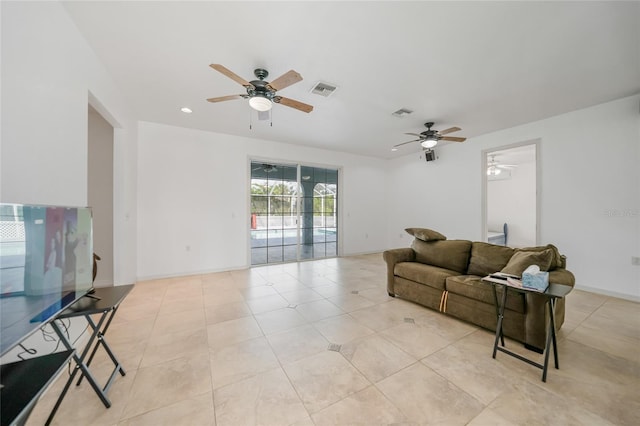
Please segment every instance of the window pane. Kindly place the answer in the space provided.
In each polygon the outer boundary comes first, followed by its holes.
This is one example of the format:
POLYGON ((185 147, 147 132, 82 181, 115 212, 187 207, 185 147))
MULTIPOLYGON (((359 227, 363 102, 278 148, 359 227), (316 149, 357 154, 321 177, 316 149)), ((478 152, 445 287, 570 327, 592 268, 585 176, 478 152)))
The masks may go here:
POLYGON ((337 256, 337 242, 327 242, 325 245, 325 255, 328 257, 333 256, 337 256))
POLYGON ((325 234, 327 243, 328 242, 336 242, 337 240, 337 232, 336 228, 325 228, 325 234))
POLYGON ((297 245, 293 245, 291 246, 284 246, 283 257, 283 261, 288 262, 297 260, 297 245))
POLYGON ((313 258, 321 258, 326 256, 325 248, 325 244, 314 244, 313 247, 313 258))
POLYGON ((301 249, 300 258, 303 259, 312 259, 313 257, 313 244, 301 244, 300 249, 301 249))
POLYGON ((283 260, 283 248, 282 246, 278 246, 276 247, 270 247, 266 250, 268 250, 267 262, 269 263, 278 262, 282 262, 283 260))
POLYGON ((251 249, 251 261, 252 265, 265 264, 267 263, 267 249, 265 248, 255 248, 251 249))
POLYGON ((265 230, 252 230, 251 233, 251 247, 253 248, 262 247, 266 247, 267 245, 267 237, 266 239, 267 231, 265 230))

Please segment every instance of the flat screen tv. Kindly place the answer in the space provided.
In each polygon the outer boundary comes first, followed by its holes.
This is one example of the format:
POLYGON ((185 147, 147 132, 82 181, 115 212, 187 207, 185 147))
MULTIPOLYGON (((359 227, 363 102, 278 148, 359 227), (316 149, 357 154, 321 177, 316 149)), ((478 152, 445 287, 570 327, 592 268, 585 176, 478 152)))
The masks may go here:
POLYGON ((91 209, 87 207, 73 207, 8 204, 0 203, 0 356, 5 353, 92 289, 93 246, 91 209))

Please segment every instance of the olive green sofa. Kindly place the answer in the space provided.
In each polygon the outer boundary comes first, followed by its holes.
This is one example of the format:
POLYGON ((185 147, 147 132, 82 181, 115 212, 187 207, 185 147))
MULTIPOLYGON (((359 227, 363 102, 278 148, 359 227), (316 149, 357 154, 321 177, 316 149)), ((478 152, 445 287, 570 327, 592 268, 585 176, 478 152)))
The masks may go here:
MULTIPOLYGON (((544 271, 549 271, 549 282, 573 286, 575 282, 574 275, 566 269, 566 257, 561 255, 554 245, 518 249, 481 242, 474 242, 466 240, 448 240, 442 235, 426 228, 408 228, 407 232, 415 237, 411 247, 388 250, 382 254, 387 266, 387 287, 390 297, 398 296, 490 330, 495 330, 497 322, 492 284, 480 281, 483 276, 499 271, 520 275, 527 266, 535 263, 544 271)), ((530 292, 525 293, 508 290, 503 325, 504 335, 523 343, 527 348, 540 352, 545 348, 548 319, 548 306, 544 297, 530 292)), ((555 323, 558 330, 564 322, 565 305, 564 298, 556 302, 555 323)), ((502 286, 497 286, 499 301, 502 296, 502 286)))

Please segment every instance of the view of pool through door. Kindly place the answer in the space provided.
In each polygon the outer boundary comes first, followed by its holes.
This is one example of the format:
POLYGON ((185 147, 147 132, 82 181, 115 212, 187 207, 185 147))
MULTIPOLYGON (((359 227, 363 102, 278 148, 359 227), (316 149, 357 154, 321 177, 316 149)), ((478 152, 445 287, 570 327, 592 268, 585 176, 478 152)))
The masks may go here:
POLYGON ((337 225, 338 209, 338 170, 298 165, 279 164, 251 161, 251 225, 251 265, 287 262, 337 256, 338 229, 337 225))

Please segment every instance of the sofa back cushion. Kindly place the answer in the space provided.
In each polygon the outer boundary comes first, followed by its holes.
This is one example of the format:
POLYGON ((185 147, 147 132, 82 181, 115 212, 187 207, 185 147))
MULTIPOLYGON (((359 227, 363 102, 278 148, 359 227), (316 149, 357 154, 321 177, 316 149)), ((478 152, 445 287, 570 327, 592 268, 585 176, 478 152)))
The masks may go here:
POLYGON ((419 262, 462 273, 466 273, 472 242, 467 240, 442 240, 425 242, 418 239, 413 239, 412 247, 416 254, 416 261, 419 262))
POLYGON ((509 247, 496 245, 483 242, 473 242, 471 250, 471 256, 467 273, 468 275, 485 276, 495 272, 501 271, 507 264, 514 253, 515 249, 509 247))

